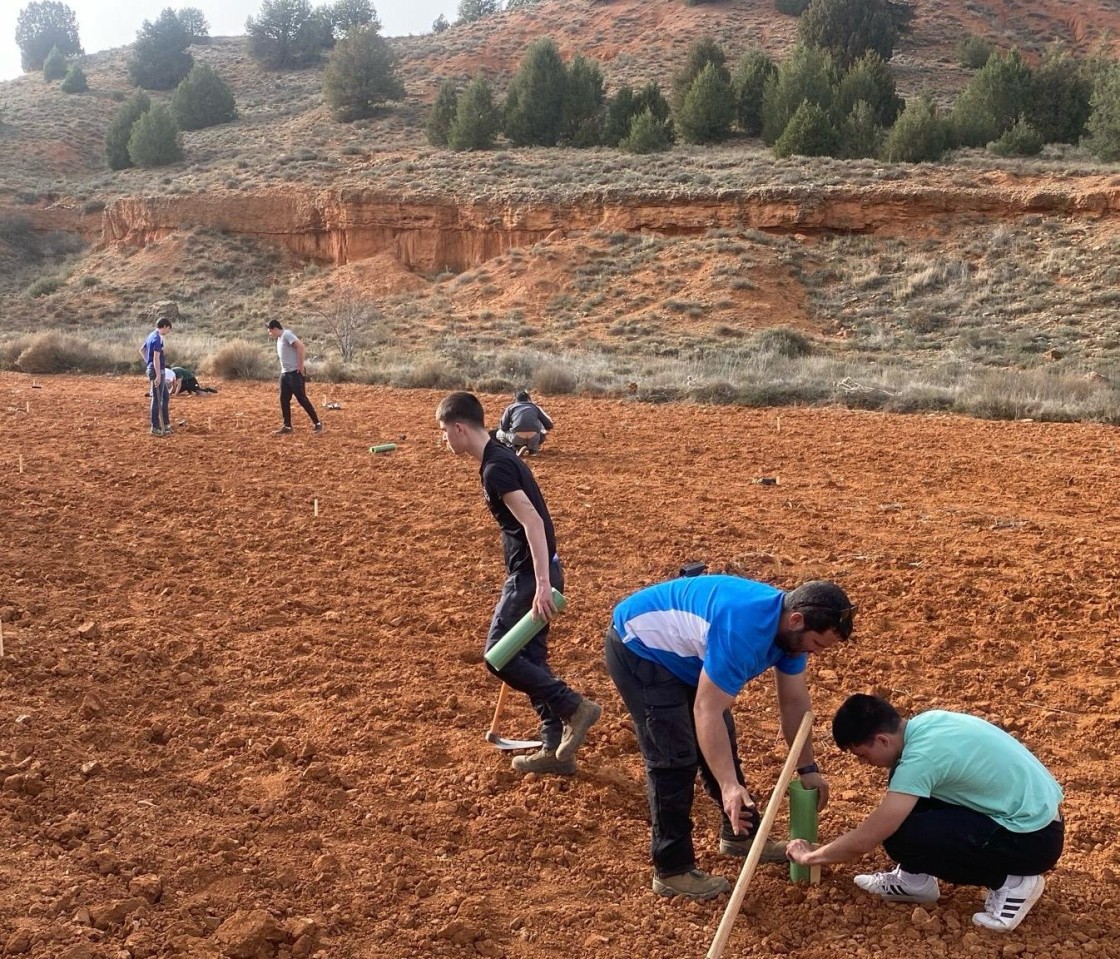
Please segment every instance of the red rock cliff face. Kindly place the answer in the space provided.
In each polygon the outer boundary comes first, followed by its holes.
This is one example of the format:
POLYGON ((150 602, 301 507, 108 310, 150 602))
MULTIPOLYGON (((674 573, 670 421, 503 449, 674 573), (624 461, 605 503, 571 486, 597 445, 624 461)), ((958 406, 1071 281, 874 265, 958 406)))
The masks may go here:
POLYGON ((1027 214, 1110 217, 1120 212, 1120 188, 1101 180, 1061 183, 993 184, 969 188, 888 184, 863 187, 766 187, 707 199, 670 195, 615 200, 593 197, 555 205, 538 201, 458 204, 451 200, 402 199, 373 192, 339 190, 305 191, 289 188, 264 192, 127 198, 116 201, 104 214, 102 242, 142 245, 183 229, 209 228, 275 242, 304 257, 340 265, 390 251, 409 269, 429 272, 466 270, 513 247, 529 245, 558 230, 571 235, 598 229, 678 235, 700 233, 713 228, 805 232, 831 231, 881 233, 935 230, 939 221, 999 220, 1027 214))

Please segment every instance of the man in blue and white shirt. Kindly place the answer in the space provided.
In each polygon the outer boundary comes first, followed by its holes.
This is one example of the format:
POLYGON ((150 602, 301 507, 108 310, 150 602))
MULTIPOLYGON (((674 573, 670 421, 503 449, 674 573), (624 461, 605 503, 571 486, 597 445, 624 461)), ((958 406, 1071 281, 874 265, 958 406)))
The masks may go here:
MULTIPOLYGON (((741 771, 730 705, 747 682, 774 667, 782 731, 790 744, 811 701, 804 676, 807 654, 821 652, 850 637, 855 609, 841 587, 826 581, 811 581, 788 593, 768 585, 727 574, 679 578, 640 590, 616 606, 604 645, 609 672, 633 719, 646 770, 652 829, 653 890, 661 895, 707 900, 729 890, 727 880, 697 870, 692 837, 691 811, 696 773, 722 812, 720 853, 746 857, 760 818, 741 771)), ((828 784, 813 759, 812 741, 807 741, 798 759, 798 773, 806 789, 817 789, 820 806, 828 801, 828 784)), ((767 859, 784 861, 784 851, 773 849, 767 859)))

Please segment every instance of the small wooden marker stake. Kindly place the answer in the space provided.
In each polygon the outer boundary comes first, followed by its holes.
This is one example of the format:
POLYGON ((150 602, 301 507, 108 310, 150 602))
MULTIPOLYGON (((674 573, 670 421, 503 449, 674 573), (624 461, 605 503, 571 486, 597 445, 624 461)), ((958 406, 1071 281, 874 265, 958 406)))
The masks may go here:
POLYGON ((18 470, 19 474, 23 475, 23 459, 22 454, 19 454, 18 461, 18 470))
POLYGON ((776 432, 780 433, 781 429, 780 416, 776 416, 776 432))
POLYGON ((313 503, 313 514, 316 518, 319 515, 318 500, 314 498, 313 503))
POLYGON ((211 419, 212 418, 208 417, 207 424, 208 431, 212 431, 211 419))
POLYGON ((26 412, 29 416, 30 410, 30 403, 29 401, 30 400, 26 401, 26 412))
POLYGON ((3 622, 4 621, 0 620, 0 659, 3 659, 5 655, 5 651, 3 635, 3 622))

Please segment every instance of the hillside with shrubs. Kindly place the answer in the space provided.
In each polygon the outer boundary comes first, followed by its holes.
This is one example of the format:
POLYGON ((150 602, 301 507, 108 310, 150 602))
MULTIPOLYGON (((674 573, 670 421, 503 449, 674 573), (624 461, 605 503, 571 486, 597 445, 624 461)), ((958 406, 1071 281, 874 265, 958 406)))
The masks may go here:
POLYGON ((166 8, 127 48, 85 56, 64 3, 38 0, 21 12, 25 76, 0 86, 0 252, 0 362, 17 367, 30 339, 46 330, 91 333, 103 346, 102 368, 127 369, 134 360, 122 346, 146 303, 172 297, 187 317, 192 358, 201 365, 265 315, 298 318, 330 376, 411 384, 503 386, 536 379, 562 389, 745 402, 835 402, 893 409, 957 409, 989 415, 1119 419, 1120 346, 1109 327, 1116 270, 1114 163, 1120 158, 1120 12, 1105 2, 953 5, 935 0, 609 0, 462 0, 456 22, 438 21, 422 36, 386 38, 368 0, 265 0, 241 37, 213 38, 198 10, 166 8), (261 235, 232 216, 207 229, 189 221, 142 236, 106 233, 110 213, 173 198, 176 204, 304 204, 324 191, 344 206, 348 194, 439 206, 508 205, 555 220, 554 231, 514 230, 485 261, 418 270, 389 243, 369 261, 306 253, 314 244, 261 235), (563 210, 591 203, 618 210, 651 202, 660 211, 648 228, 565 228, 563 210), (889 211, 934 188, 945 214, 918 225, 889 211), (673 207, 691 210, 722 206, 705 235, 677 235, 673 207), (840 196, 876 214, 824 222, 808 211, 840 196), (728 209, 790 204, 779 229, 728 209), (338 353, 339 325, 355 328, 360 346, 338 353))

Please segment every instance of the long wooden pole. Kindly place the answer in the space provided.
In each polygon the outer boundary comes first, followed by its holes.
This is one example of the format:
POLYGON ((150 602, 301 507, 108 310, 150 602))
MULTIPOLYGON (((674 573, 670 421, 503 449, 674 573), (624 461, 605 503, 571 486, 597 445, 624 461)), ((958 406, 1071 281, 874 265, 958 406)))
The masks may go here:
POLYGON ((794 773, 798 758, 812 728, 814 714, 810 711, 805 713, 789 751, 788 755, 756 833, 748 856, 743 866, 707 955, 707 959, 718 959, 722 956, 750 882, 761 857, 764 845, 777 814, 781 799, 794 773))

